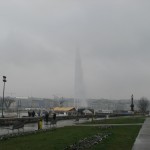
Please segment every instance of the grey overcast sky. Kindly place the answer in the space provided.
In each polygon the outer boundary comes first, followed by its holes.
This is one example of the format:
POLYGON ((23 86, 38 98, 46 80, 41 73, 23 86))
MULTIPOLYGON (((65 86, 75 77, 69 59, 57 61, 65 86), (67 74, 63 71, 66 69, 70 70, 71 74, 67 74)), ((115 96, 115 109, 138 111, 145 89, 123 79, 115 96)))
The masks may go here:
POLYGON ((129 99, 132 93, 137 99, 144 96, 150 99, 150 0, 0 0, 0 76, 1 80, 0 89, 2 95, 3 82, 2 81, 2 76, 6 74, 8 82, 6 84, 6 95, 20 96, 51 97, 55 95, 66 97, 73 97, 74 89, 74 82, 75 50, 79 47, 82 60, 82 65, 87 97, 90 98, 129 99))

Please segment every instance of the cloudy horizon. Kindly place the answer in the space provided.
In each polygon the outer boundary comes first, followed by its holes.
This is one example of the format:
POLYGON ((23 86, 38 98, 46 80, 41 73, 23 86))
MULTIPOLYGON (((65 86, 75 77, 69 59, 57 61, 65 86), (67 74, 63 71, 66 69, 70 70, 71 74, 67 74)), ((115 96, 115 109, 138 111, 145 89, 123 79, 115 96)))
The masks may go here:
POLYGON ((2 76, 7 75, 6 91, 6 95, 15 96, 29 96, 50 98, 54 95, 62 97, 74 97, 74 87, 75 53, 76 49, 80 49, 80 52, 87 98, 129 99, 133 93, 136 99, 144 96, 150 99, 150 46, 150 9, 149 11, 150 2, 146 0, 142 1, 138 0, 112 0, 94 0, 96 1, 88 0, 35 0, 18 0, 4 1, 0 0, 0 14, 1 18, 0 23, 0 81, 0 85, 1 97, 3 87, 2 76))

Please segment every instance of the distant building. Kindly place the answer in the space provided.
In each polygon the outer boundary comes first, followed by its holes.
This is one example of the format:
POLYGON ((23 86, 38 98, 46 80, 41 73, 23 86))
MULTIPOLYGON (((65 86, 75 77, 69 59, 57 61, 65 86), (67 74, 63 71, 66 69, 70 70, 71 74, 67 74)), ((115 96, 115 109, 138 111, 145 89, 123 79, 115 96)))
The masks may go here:
POLYGON ((75 107, 54 107, 53 110, 58 116, 62 116, 75 115, 76 114, 76 110, 75 107))
POLYGON ((94 109, 90 108, 79 108, 78 111, 78 115, 90 115, 94 114, 94 109))

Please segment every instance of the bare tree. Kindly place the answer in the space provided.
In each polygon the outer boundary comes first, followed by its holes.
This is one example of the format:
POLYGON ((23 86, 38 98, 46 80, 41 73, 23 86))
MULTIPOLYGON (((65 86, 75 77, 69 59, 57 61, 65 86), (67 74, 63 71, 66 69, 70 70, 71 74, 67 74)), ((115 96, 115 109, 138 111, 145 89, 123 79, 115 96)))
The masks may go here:
MULTIPOLYGON (((10 107, 11 105, 11 104, 15 102, 14 98, 9 97, 5 97, 4 100, 4 106, 7 111, 10 107)), ((2 103, 3 99, 4 98, 0 97, 0 107, 2 107, 2 103)))
POLYGON ((145 97, 141 97, 143 98, 139 98, 141 99, 139 100, 137 105, 141 113, 146 113, 146 111, 149 105, 149 100, 145 97))
POLYGON ((15 102, 15 100, 13 98, 9 97, 5 97, 4 103, 5 105, 6 110, 8 110, 10 108, 11 104, 15 102))

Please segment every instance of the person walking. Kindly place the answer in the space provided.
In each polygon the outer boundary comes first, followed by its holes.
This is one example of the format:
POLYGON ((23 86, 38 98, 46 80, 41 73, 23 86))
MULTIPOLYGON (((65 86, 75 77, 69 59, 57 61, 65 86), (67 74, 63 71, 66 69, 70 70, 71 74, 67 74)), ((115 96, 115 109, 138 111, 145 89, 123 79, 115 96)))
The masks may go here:
POLYGON ((33 109, 32 116, 33 117, 35 117, 35 111, 33 109))
POLYGON ((56 113, 53 113, 53 119, 55 122, 56 118, 56 113))
POLYGON ((49 114, 47 111, 45 114, 45 118, 46 124, 48 124, 49 114))

